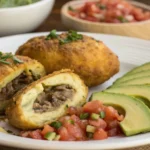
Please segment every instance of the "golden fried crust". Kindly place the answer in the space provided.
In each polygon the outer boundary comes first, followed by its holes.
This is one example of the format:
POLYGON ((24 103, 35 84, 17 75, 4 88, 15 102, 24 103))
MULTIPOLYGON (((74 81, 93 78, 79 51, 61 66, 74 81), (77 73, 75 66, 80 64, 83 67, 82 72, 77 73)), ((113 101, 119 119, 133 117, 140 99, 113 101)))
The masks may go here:
MULTIPOLYGON (((70 106, 79 106, 83 105, 86 101, 86 100, 88 93, 88 88, 85 86, 83 81, 75 74, 70 70, 64 69, 66 70, 57 71, 52 74, 50 74, 30 84, 30 85, 23 89, 18 92, 14 97, 6 111, 6 114, 11 125, 24 130, 33 129, 39 128, 44 126, 44 124, 48 124, 62 116, 66 113, 65 106, 66 108, 66 104, 70 106), (78 94, 81 96, 77 96, 74 100, 70 101, 66 101, 65 103, 55 110, 52 111, 48 113, 37 114, 30 110, 29 109, 28 105, 27 108, 27 112, 25 112, 25 108, 26 109, 23 104, 23 97, 30 91, 37 86, 40 90, 40 88, 39 84, 42 84, 44 81, 46 85, 46 79, 48 82, 48 79, 55 77, 58 79, 63 73, 64 75, 64 77, 69 75, 69 79, 70 77, 74 80, 73 81, 72 85, 76 85, 75 91, 76 90, 77 90, 76 94, 78 94), (78 82, 79 84, 79 85, 77 84, 78 82)), ((66 78, 66 82, 68 80, 67 76, 66 78)), ((29 101, 27 99, 27 97, 25 101, 29 101)), ((52 81, 53 83, 53 78, 52 81)))
MULTIPOLYGON (((35 77, 41 77, 45 75, 46 74, 44 66, 36 60, 34 60, 28 57, 24 56, 15 56, 24 62, 22 63, 17 63, 17 64, 11 59, 6 60, 10 62, 10 65, 5 65, 7 64, 0 63, 0 92, 1 90, 1 89, 7 85, 7 84, 13 80, 23 72, 27 72, 25 73, 31 75, 31 71, 32 73, 35 77)), ((1 113, 3 114, 5 110, 5 109, 8 105, 10 102, 10 100, 5 100, 5 99, 2 101, 0 101, 0 115, 1 113)))
POLYGON ((11 65, 5 65, 7 64, 0 63, 0 90, 3 87, 12 80, 16 77, 22 72, 25 71, 25 72, 29 72, 29 70, 32 70, 35 74, 37 70, 38 72, 36 73, 42 76, 46 75, 45 74, 45 70, 42 64, 37 61, 25 56, 15 56, 24 62, 22 63, 13 63, 15 62, 11 59, 6 60, 11 63, 9 64, 11 65))
MULTIPOLYGON (((51 73, 54 71, 67 68, 74 70, 74 72, 78 74, 84 80, 85 84, 89 86, 94 86, 102 83, 108 79, 119 71, 119 62, 118 58, 109 48, 105 46, 105 44, 92 38, 87 36, 83 36, 83 38, 84 39, 73 42, 66 44, 60 45, 58 40, 57 39, 51 40, 45 40, 45 39, 44 35, 43 37, 36 37, 30 40, 19 48, 16 54, 29 56, 30 57, 36 59, 42 63, 45 66, 47 73, 51 73)), ((62 34, 58 37, 62 38, 65 38, 67 34, 62 34)))

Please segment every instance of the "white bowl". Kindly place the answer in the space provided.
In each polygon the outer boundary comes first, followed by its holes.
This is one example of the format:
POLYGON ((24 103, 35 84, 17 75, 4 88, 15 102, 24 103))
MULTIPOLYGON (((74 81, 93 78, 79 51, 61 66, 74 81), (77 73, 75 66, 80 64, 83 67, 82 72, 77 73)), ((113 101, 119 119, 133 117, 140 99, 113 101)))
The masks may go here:
POLYGON ((28 32, 32 31, 38 27, 47 17, 51 11, 53 7, 55 0, 40 0, 40 1, 29 5, 21 6, 10 8, 0 8, 0 36, 16 34, 28 32))

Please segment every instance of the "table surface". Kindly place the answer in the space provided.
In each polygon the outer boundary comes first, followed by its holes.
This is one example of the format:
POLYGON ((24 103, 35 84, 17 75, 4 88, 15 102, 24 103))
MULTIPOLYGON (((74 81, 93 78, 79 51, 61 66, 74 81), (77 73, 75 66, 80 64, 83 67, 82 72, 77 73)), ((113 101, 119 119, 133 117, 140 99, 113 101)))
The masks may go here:
MULTIPOLYGON (((38 28, 34 31, 32 32, 40 32, 49 31, 53 29, 57 29, 59 31, 65 31, 68 29, 61 23, 60 10, 61 6, 67 2, 69 0, 56 0, 54 7, 52 12, 39 28, 38 28)), ((128 150, 150 150, 150 146, 146 146, 142 147, 130 149, 128 150)), ((3 146, 0 146, 0 150, 21 150, 16 148, 11 148, 3 146)), ((137 0, 135 1, 139 1, 147 4, 150 5, 150 0, 137 0)))

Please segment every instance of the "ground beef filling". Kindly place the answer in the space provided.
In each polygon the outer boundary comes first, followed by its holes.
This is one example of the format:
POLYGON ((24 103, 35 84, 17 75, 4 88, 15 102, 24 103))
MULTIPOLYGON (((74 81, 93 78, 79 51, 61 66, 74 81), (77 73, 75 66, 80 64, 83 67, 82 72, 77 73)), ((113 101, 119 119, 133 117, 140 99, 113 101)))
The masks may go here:
POLYGON ((65 102, 66 100, 71 99, 72 99, 75 93, 75 91, 71 86, 67 85, 57 85, 59 86, 51 87, 45 87, 43 92, 40 94, 38 96, 33 105, 33 108, 36 113, 40 113, 47 112, 53 110, 65 102))
POLYGON ((34 80, 31 74, 30 76, 28 75, 24 72, 21 74, 5 86, 5 87, 0 90, 0 101, 4 100, 8 100, 14 96, 17 92, 18 91, 23 88, 27 85, 34 81, 34 80))

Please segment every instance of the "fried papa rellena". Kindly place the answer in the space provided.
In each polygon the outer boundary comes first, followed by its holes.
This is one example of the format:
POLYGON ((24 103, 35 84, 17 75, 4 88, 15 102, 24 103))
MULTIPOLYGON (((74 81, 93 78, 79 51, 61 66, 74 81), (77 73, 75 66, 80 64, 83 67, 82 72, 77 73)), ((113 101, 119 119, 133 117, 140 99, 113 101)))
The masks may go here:
POLYGON ((75 74, 69 70, 61 70, 48 75, 32 83, 28 86, 17 93, 13 98, 13 100, 11 104, 7 109, 6 113, 10 124, 16 127, 24 130, 33 129, 39 128, 56 120, 60 117, 66 114, 66 107, 69 106, 79 106, 83 105, 86 101, 88 90, 84 83, 79 77, 79 76, 75 74))
POLYGON ((103 42, 95 40, 94 38, 88 36, 75 33, 75 31, 72 31, 72 33, 68 32, 57 35, 52 32, 51 37, 44 37, 46 36, 36 37, 31 39, 21 46, 19 48, 16 53, 16 54, 28 56, 37 60, 43 64, 46 69, 47 73, 51 73, 58 70, 63 69, 69 69, 74 70, 74 72, 78 74, 84 81, 86 85, 90 87, 98 85, 106 81, 107 80, 119 71, 119 62, 118 58, 103 42))
POLYGON ((0 62, 0 114, 4 114, 6 108, 9 103, 10 103, 11 99, 18 91, 26 86, 32 82, 36 80, 45 75, 45 70, 42 64, 41 64, 35 60, 32 59, 28 57, 22 56, 15 56, 15 59, 21 62, 22 63, 16 63, 13 59, 9 58, 6 60, 5 61, 1 60, 4 63, 0 62))

